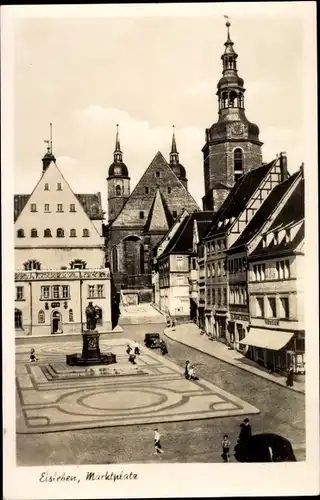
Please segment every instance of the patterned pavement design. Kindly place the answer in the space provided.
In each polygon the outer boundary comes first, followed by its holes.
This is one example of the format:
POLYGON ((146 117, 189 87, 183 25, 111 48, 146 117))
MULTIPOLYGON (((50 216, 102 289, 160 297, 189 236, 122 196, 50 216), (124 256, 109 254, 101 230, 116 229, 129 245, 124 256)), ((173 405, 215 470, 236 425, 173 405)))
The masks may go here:
POLYGON ((118 376, 98 376, 53 380, 48 379, 41 368, 51 363, 57 366, 64 366, 66 353, 81 352, 81 347, 78 342, 69 342, 54 344, 44 343, 36 347, 38 362, 34 364, 29 363, 29 349, 22 345, 16 347, 17 420, 17 434, 43 433, 67 430, 179 421, 254 414, 260 413, 258 409, 235 396, 204 380, 194 381, 186 380, 182 369, 155 351, 142 347, 137 363, 137 371, 142 369, 143 374, 135 373, 125 353, 126 345, 131 341, 117 340, 100 341, 101 352, 113 351, 117 357, 117 364, 111 365, 129 373, 118 376))

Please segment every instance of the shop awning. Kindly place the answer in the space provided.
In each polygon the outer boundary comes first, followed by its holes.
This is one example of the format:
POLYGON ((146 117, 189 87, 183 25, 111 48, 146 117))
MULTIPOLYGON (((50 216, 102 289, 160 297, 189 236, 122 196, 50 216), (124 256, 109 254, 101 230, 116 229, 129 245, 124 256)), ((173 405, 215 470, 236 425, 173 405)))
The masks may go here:
POLYGON ((255 328, 251 328, 248 334, 240 343, 261 348, 264 348, 277 351, 284 347, 291 339, 295 332, 289 332, 278 330, 265 329, 255 328))

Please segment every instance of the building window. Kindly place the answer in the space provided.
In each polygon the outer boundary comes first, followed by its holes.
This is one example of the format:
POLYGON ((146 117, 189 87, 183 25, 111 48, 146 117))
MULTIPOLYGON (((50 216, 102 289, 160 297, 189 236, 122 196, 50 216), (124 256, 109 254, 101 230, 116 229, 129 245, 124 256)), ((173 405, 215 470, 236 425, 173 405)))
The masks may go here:
POLYGON ((273 297, 268 297, 269 313, 269 317, 274 318, 276 317, 276 299, 273 297))
POLYGON ((95 289, 94 285, 88 285, 88 296, 89 298, 93 298, 94 296, 94 290, 95 292, 94 287, 95 289))
POLYGON ((276 262, 276 273, 277 279, 286 279, 290 278, 290 261, 288 260, 282 260, 284 261, 280 261, 276 262))
POLYGON ((215 275, 215 264, 212 264, 211 269, 211 275, 214 279, 215 275))
POLYGON ((148 194, 149 192, 149 187, 145 187, 145 194, 148 194))
POLYGON ((70 289, 69 285, 63 285, 62 288, 62 298, 65 299, 69 299, 70 297, 70 289))
POLYGON ((24 269, 28 271, 35 270, 40 270, 41 268, 41 263, 35 260, 30 260, 24 263, 24 269))
POLYGON ((71 229, 70 232, 70 237, 76 237, 76 229, 71 229))
POLYGON ((85 261, 78 259, 75 260, 70 263, 71 270, 72 269, 85 269, 87 263, 85 261))
POLYGON ((58 228, 56 234, 57 237, 64 237, 64 230, 62 228, 58 228))
POLYGON ((75 206, 75 204, 70 204, 70 212, 75 212, 76 211, 75 206))
POLYGON ((210 278, 210 265, 207 265, 206 267, 207 273, 207 277, 210 278))
POLYGON ((265 264, 259 264, 253 266, 253 281, 264 281, 265 279, 265 264))
POLYGON ((224 289, 223 292, 224 297, 223 301, 224 299, 224 304, 227 305, 227 289, 224 289))
POLYGON ((118 185, 116 187, 116 196, 121 196, 121 187, 122 186, 118 185))
POLYGON ((51 231, 51 230, 47 228, 47 229, 44 230, 44 237, 50 237, 52 236, 51 231))
POLYGON ((117 247, 114 246, 111 251, 111 259, 112 271, 113 273, 117 273, 119 269, 118 266, 118 251, 117 247))
POLYGON ((62 190, 62 183, 57 183, 57 190, 60 191, 62 190))
POLYGON ((104 297, 104 285, 100 284, 98 284, 97 287, 97 297, 102 298, 100 297, 104 297))
POLYGON ((221 266, 220 262, 218 262, 217 267, 217 276, 220 277, 221 275, 221 266))
POLYGON ((47 183, 45 183, 44 188, 44 190, 48 191, 49 189, 49 184, 47 183))
POLYGON ((243 151, 239 148, 238 148, 234 150, 234 177, 235 183, 243 174, 243 151))
POLYGON ((60 286, 56 285, 52 287, 52 295, 53 299, 59 299, 59 287, 60 286))
POLYGON ((175 209, 172 213, 174 219, 178 218, 177 217, 177 212, 175 209))
POLYGON ((22 238, 25 237, 25 234, 23 229, 18 229, 17 232, 17 236, 18 238, 22 238))
POLYGON ((57 203, 57 212, 63 212, 63 205, 59 203, 58 205, 57 203))
POLYGON ((170 185, 167 189, 168 194, 171 194, 171 188, 170 185))
POLYGON ((22 286, 17 286, 16 289, 16 300, 24 300, 24 287, 22 286))
POLYGON ((83 229, 83 237, 89 237, 89 230, 87 229, 83 229))
POLYGON ((285 319, 289 319, 289 298, 287 297, 280 297, 280 316, 278 317, 285 319))
POLYGON ((42 286, 41 289, 41 299, 49 299, 50 297, 50 287, 48 286, 42 286))
POLYGON ((140 219, 144 219, 144 212, 142 211, 140 211, 139 214, 140 219))
POLYGON ((256 313, 257 317, 264 317, 264 298, 262 297, 256 297, 257 311, 256 313))
POLYGON ((37 212, 37 207, 35 203, 31 203, 31 212, 37 212))
POLYGON ((291 240, 290 229, 287 229, 285 232, 285 242, 286 244, 290 243, 291 240))
POLYGON ((96 310, 96 315, 97 325, 102 325, 103 321, 103 316, 102 309, 97 307, 96 310))
POLYGON ((69 309, 69 322, 73 322, 74 320, 73 310, 71 309, 69 309))
POLYGON ((45 204, 44 207, 44 212, 48 212, 46 213, 50 212, 50 205, 49 204, 45 204))
POLYGON ((15 309, 14 317, 15 321, 15 328, 17 329, 21 329, 23 328, 22 323, 22 314, 21 310, 15 309))
POLYGON ((156 177, 159 178, 160 178, 160 172, 158 171, 156 171, 156 177))
POLYGON ((39 324, 44 323, 45 323, 45 312, 42 310, 40 310, 38 314, 38 322, 39 324))
POLYGON ((32 230, 31 228, 31 237, 33 238, 38 237, 37 229, 33 228, 32 230))
POLYGON ((178 277, 177 275, 177 286, 183 286, 184 282, 184 280, 183 276, 179 275, 178 277))

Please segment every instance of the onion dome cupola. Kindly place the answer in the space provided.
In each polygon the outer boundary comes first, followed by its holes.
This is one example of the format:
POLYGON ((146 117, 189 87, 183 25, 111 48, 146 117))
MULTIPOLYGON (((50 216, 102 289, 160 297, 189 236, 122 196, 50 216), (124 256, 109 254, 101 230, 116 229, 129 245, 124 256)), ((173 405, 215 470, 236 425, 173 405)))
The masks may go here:
POLYGON ((175 136, 175 128, 173 124, 173 129, 172 144, 170 154, 170 166, 173 171, 175 174, 187 188, 187 183, 188 179, 186 177, 186 171, 182 164, 179 161, 179 154, 177 148, 175 136))
POLYGON ((112 164, 110 166, 108 172, 108 176, 107 181, 111 178, 117 177, 118 178, 129 178, 128 168, 127 167, 123 161, 122 151, 121 151, 119 135, 119 125, 117 125, 116 140, 115 145, 114 156, 114 160, 112 164))
POLYGON ((52 123, 50 123, 50 138, 51 139, 43 141, 47 144, 47 151, 45 155, 43 156, 42 161, 43 166, 42 170, 42 174, 45 172, 51 163, 52 162, 56 162, 56 159, 52 152, 52 123))
POLYGON ((234 51, 234 44, 230 36, 230 24, 229 19, 226 24, 227 30, 227 39, 225 43, 225 50, 221 57, 223 70, 222 76, 217 85, 217 92, 219 107, 219 119, 211 128, 207 130, 207 139, 210 141, 222 141, 229 137, 230 122, 235 122, 232 127, 231 133, 239 134, 240 137, 243 133, 247 139, 257 144, 262 145, 259 139, 259 130, 258 126, 252 123, 247 119, 245 114, 244 97, 245 92, 244 81, 238 74, 237 63, 238 54, 234 51))

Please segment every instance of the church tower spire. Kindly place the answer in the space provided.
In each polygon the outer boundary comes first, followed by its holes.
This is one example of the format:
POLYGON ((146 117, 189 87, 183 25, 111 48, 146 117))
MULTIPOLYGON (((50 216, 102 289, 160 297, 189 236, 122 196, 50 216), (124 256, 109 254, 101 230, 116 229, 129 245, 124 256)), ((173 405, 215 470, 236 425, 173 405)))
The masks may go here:
POLYGON ((186 171, 183 165, 180 164, 179 158, 179 154, 177 148, 175 134, 175 127, 173 124, 173 129, 172 142, 170 154, 170 167, 186 188, 187 190, 188 188, 188 180, 186 177, 186 171))
POLYGON ((108 186, 108 218, 110 224, 117 216, 130 195, 130 179, 127 167, 123 161, 123 154, 121 150, 119 132, 119 126, 117 123, 116 128, 116 134, 115 147, 113 155, 114 161, 109 167, 107 180, 108 186))
POLYGON ((118 124, 116 125, 117 129, 116 134, 116 138, 114 154, 114 162, 118 163, 122 163, 123 159, 122 158, 122 153, 120 145, 119 130, 119 126, 118 124))
POLYGON ((171 145, 170 158, 170 164, 180 163, 179 162, 179 154, 177 150, 175 135, 175 127, 173 124, 172 147, 171 145))
POLYGON ((244 174, 252 169, 259 167, 262 163, 261 144, 259 137, 259 127, 248 120, 245 114, 244 99, 244 81, 238 74, 237 62, 238 56, 234 48, 234 44, 231 38, 230 30, 231 24, 228 16, 226 16, 227 39, 224 45, 225 49, 221 57, 222 63, 222 76, 217 85, 218 109, 218 121, 206 130, 206 142, 202 150, 204 157, 204 167, 205 195, 203 199, 203 210, 218 210, 236 181, 244 174))

